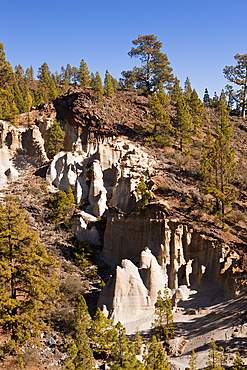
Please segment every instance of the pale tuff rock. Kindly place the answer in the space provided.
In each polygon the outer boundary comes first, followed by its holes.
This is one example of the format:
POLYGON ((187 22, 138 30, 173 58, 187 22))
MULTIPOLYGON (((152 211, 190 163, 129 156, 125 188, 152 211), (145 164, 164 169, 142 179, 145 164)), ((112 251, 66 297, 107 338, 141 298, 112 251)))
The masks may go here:
MULTIPOLYGON (((155 303, 157 298, 157 294, 160 289, 163 292, 167 282, 166 266, 160 266, 156 259, 148 248, 141 252, 140 269, 127 259, 122 260, 121 266, 117 266, 115 275, 109 279, 106 285, 100 295, 98 305, 109 318, 113 319, 115 323, 121 321, 127 328, 127 332, 135 331, 139 324, 141 326, 145 323, 151 324, 154 318, 155 303)), ((184 299, 182 289, 170 293, 175 296, 176 302, 184 299)))
POLYGON ((44 141, 39 130, 36 126, 26 127, 28 126, 14 126, 9 124, 4 121, 0 121, 0 188, 5 187, 7 183, 17 180, 18 176, 35 169, 47 161, 46 153, 44 147, 44 141))
POLYGON ((139 183, 141 175, 147 178, 152 174, 153 162, 145 152, 137 148, 125 138, 119 139, 119 138, 107 143, 99 141, 82 147, 87 151, 81 152, 78 148, 82 149, 81 138, 74 143, 74 153, 66 153, 62 152, 55 156, 47 172, 46 178, 48 182, 56 186, 61 190, 68 191, 68 187, 71 187, 75 195, 77 203, 88 197, 90 205, 87 209, 88 212, 96 216, 102 216, 107 209, 107 200, 111 207, 116 207, 126 212, 131 211, 136 204, 137 200, 137 195, 134 190, 139 183), (90 178, 88 176, 88 171, 92 172, 90 178))
POLYGON ((75 235, 78 241, 85 241, 87 240, 97 246, 101 245, 100 244, 100 238, 97 230, 94 224, 97 222, 97 218, 85 212, 81 211, 74 217, 72 228, 72 231, 75 235))
POLYGON ((69 151, 68 153, 60 152, 54 158, 52 162, 47 171, 46 178, 47 181, 61 190, 68 192, 69 186, 73 190, 75 189, 76 181, 77 181, 78 171, 80 175, 79 165, 76 161, 76 158, 69 151))
POLYGON ((199 233, 177 220, 171 220, 167 219, 165 213, 161 211, 158 207, 150 205, 146 211, 141 214, 136 214, 133 212, 127 215, 120 213, 115 210, 110 210, 107 219, 107 224, 104 239, 104 243, 103 256, 106 262, 114 266, 119 265, 122 259, 127 258, 136 264, 140 263, 140 259, 144 249, 148 245, 159 264, 166 272, 166 278, 167 284, 170 289, 176 289, 182 285, 190 286, 191 278, 195 284, 200 284, 202 279, 209 278, 213 280, 225 288, 227 293, 231 294, 235 293, 234 267, 240 257, 236 254, 232 253, 229 247, 222 245, 215 240, 199 233))
POLYGON ((90 205, 87 209, 87 212, 91 213, 98 217, 102 216, 107 208, 106 203, 107 200, 106 195, 107 192, 105 186, 104 188, 103 175, 101 168, 99 160, 95 160, 92 165, 92 177, 90 186, 89 195, 88 200, 89 198, 90 205))

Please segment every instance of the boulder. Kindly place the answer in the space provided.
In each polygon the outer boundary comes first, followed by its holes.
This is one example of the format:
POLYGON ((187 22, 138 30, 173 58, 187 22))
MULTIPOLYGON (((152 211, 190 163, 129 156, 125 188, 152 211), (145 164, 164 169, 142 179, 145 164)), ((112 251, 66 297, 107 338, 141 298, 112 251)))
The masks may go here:
POLYGON ((95 226, 96 221, 97 223, 97 218, 83 211, 81 211, 76 214, 73 219, 72 230, 72 231, 75 235, 78 241, 84 241, 88 240, 89 241, 93 244, 97 246, 101 245, 100 244, 100 237, 98 232, 95 226))

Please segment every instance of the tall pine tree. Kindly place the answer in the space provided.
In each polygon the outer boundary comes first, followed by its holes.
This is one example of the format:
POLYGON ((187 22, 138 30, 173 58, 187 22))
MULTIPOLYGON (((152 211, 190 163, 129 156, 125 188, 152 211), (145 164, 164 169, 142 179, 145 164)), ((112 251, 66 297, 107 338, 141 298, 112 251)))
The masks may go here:
POLYGON ((52 307, 52 301, 56 294, 58 287, 56 270, 57 264, 54 258, 48 254, 40 243, 37 232, 31 232, 25 220, 26 214, 25 210, 21 210, 14 201, 8 200, 5 206, 0 205, 0 236, 1 240, 0 253, 0 325, 2 330, 10 335, 10 340, 2 348, 8 353, 18 352, 20 348, 27 342, 32 342, 36 340, 40 330, 45 326, 43 318, 48 315, 52 307))
POLYGON ((173 125, 175 137, 178 141, 180 150, 183 151, 183 146, 191 141, 192 131, 192 118, 186 105, 184 97, 177 78, 175 78, 175 82, 172 93, 173 102, 175 110, 175 115, 173 119, 173 125))

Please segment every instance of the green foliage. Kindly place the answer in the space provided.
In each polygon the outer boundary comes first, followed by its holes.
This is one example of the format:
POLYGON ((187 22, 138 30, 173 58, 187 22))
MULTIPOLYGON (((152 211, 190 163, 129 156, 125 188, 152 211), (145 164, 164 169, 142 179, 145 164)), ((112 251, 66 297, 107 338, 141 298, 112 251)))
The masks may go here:
POLYGON ((151 198, 151 192, 149 191, 148 190, 143 177, 140 178, 140 183, 136 186, 135 190, 137 194, 140 199, 137 204, 136 209, 136 213, 139 213, 145 210, 150 198, 151 198))
POLYGON ((196 355, 194 349, 192 349, 190 353, 189 368, 187 369, 192 370, 198 370, 197 366, 197 362, 196 355))
POLYGON ((235 67, 233 66, 226 66, 223 71, 225 77, 231 82, 240 86, 242 90, 238 90, 236 94, 235 93, 235 98, 239 97, 239 101, 241 105, 242 117, 245 118, 246 104, 247 86, 246 82, 247 78, 247 54, 242 55, 238 54, 237 53, 234 57, 237 63, 235 67))
POLYGON ((212 338, 209 347, 210 347, 208 353, 208 360, 206 363, 207 367, 206 365, 205 370, 224 370, 224 368, 223 366, 225 363, 224 351, 222 347, 221 346, 221 350, 218 350, 218 348, 215 342, 214 338, 212 338))
POLYGON ((98 71, 97 71, 95 75, 93 89, 94 89, 94 93, 96 100, 100 103, 102 103, 103 97, 103 90, 102 81, 98 71))
POLYGON ((143 365, 137 361, 136 356, 134 350, 134 345, 126 336, 126 331, 119 321, 116 326, 117 334, 117 339, 113 343, 111 350, 111 355, 109 363, 111 370, 123 369, 128 370, 143 370, 143 365))
POLYGON ((173 119, 173 123, 174 133, 175 137, 179 143, 180 150, 183 151, 183 145, 188 143, 191 141, 192 131, 192 118, 187 107, 185 103, 184 97, 177 78, 175 78, 175 82, 172 93, 174 107, 176 112, 175 116, 173 119))
POLYGON ((162 338, 164 335, 167 339, 169 336, 175 328, 176 326, 174 322, 173 323, 172 304, 169 296, 169 292, 167 287, 165 287, 163 296, 161 292, 162 291, 158 291, 157 300, 155 304, 155 314, 157 318, 155 319, 153 324, 152 324, 156 331, 159 337, 162 338))
POLYGON ((78 81, 80 85, 82 88, 89 87, 90 85, 90 73, 87 66, 87 65, 83 58, 80 63, 80 65, 78 73, 78 81))
POLYGON ((45 102, 49 100, 54 99, 58 96, 57 84, 56 83, 52 77, 52 75, 47 63, 43 63, 38 69, 38 74, 37 76, 39 80, 38 86, 39 90, 39 96, 40 102, 45 102))
POLYGON ((203 101, 204 105, 205 105, 209 106, 210 104, 210 97, 208 91, 208 90, 209 89, 205 88, 204 96, 203 97, 203 101))
POLYGON ((75 247, 74 256, 78 262, 81 268, 88 264, 89 261, 94 257, 95 251, 94 247, 93 247, 92 243, 86 240, 87 241, 79 241, 77 242, 75 247))
POLYGON ((90 340, 86 333, 91 324, 91 319, 89 315, 87 306, 84 297, 81 295, 79 295, 76 304, 75 315, 75 326, 74 324, 75 332, 74 339, 67 347, 67 351, 69 356, 64 362, 65 368, 71 370, 91 370, 95 368, 95 363, 92 351, 90 347, 90 340))
POLYGON ((57 223, 66 215, 72 211, 75 200, 74 196, 70 187, 67 195, 66 192, 59 190, 54 197, 52 197, 50 201, 52 210, 51 219, 53 223, 57 223))
POLYGON ((167 361, 161 344, 157 342, 157 340, 155 336, 153 336, 152 339, 151 343, 148 343, 146 347, 146 353, 144 356, 144 361, 145 369, 148 370, 169 370, 170 368, 168 361, 167 361))
POLYGON ((143 343, 141 335, 139 330, 135 333, 134 342, 134 347, 135 353, 136 355, 140 355, 141 353, 141 351, 143 343))
POLYGON ((113 344, 116 342, 118 336, 118 332, 113 324, 113 320, 108 319, 99 308, 98 308, 94 317, 93 316, 92 324, 89 331, 89 336, 92 342, 94 352, 102 356, 107 359, 110 357, 113 344))
POLYGON ((25 210, 21 210, 14 201, 8 200, 5 207, 0 204, 0 236, 1 240, 0 257, 0 289, 1 293, 0 310, 0 323, 2 331, 10 334, 10 340, 3 347, 5 352, 9 353, 18 352, 21 346, 28 342, 35 341, 41 330, 45 326, 43 318, 48 315, 53 306, 52 300, 56 295, 56 291, 58 288, 56 269, 58 266, 54 258, 49 254, 45 250, 39 242, 38 233, 34 232, 30 232, 25 220, 26 214, 25 210))
POLYGON ((234 361, 234 363, 232 369, 233 370, 244 370, 245 368, 244 363, 240 356, 239 352, 237 352, 236 357, 234 361))
POLYGON ((164 87, 160 83, 158 92, 152 94, 148 104, 150 114, 149 119, 150 124, 153 129, 149 130, 151 132, 145 134, 148 135, 147 141, 153 145, 157 147, 162 147, 165 145, 169 144, 170 140, 170 135, 172 131, 172 127, 170 121, 170 116, 167 110, 169 106, 169 99, 167 95, 164 91, 164 87))
POLYGON ((187 103, 189 104, 191 98, 192 90, 191 83, 189 79, 189 77, 187 77, 184 85, 184 93, 183 91, 184 98, 186 102, 187 103))
POLYGON ((169 86, 173 80, 172 68, 170 67, 170 63, 168 60, 167 55, 161 52, 162 44, 160 41, 157 41, 157 37, 153 35, 139 35, 139 37, 132 41, 133 46, 131 50, 128 54, 131 57, 139 57, 142 65, 141 67, 134 67, 132 71, 122 72, 123 79, 122 79, 126 87, 132 86, 142 90, 145 93, 149 93, 156 90, 160 83, 169 86))
POLYGON ((202 126, 203 121, 202 120, 202 116, 204 112, 203 109, 203 105, 200 99, 199 98, 197 93, 195 89, 192 90, 188 104, 190 108, 190 112, 192 119, 192 129, 193 133, 197 133, 197 131, 198 127, 202 126))
POLYGON ((48 131, 48 135, 47 146, 48 153, 51 159, 54 155, 58 154, 63 147, 65 136, 66 135, 65 133, 60 126, 59 122, 55 119, 53 123, 50 127, 48 131))
POLYGON ((215 200, 215 208, 221 219, 224 221, 227 209, 228 209, 235 198, 235 194, 232 183, 236 176, 235 149, 231 147, 232 126, 229 122, 229 113, 227 107, 220 101, 218 109, 220 116, 220 125, 216 127, 217 136, 214 139, 209 129, 204 145, 203 154, 201 162, 201 173, 203 182, 202 187, 202 191, 207 194, 211 194, 215 200))
POLYGON ((113 96, 114 90, 113 86, 112 79, 111 75, 110 75, 108 70, 106 70, 104 82, 104 95, 110 98, 113 96))

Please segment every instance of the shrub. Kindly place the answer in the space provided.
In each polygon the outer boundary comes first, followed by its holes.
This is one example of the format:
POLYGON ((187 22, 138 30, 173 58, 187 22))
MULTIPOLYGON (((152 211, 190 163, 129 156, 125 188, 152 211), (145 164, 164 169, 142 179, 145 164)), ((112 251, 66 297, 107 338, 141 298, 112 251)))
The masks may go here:
POLYGON ((143 177, 140 178, 140 182, 138 185, 135 189, 136 192, 140 199, 137 204, 136 208, 136 212, 137 214, 145 210, 148 203, 151 197, 151 192, 149 191, 148 190, 143 177))
POLYGON ((73 209, 73 204, 75 203, 75 199, 71 189, 69 186, 69 190, 67 195, 64 191, 59 190, 54 197, 51 198, 51 200, 52 216, 51 214, 52 223, 56 223, 60 221, 63 217, 73 209))
POLYGON ((170 188, 168 184, 164 183, 160 185, 160 190, 164 192, 167 192, 170 188))
POLYGON ((65 280, 61 283, 60 290, 69 300, 76 300, 79 294, 82 294, 84 290, 83 285, 80 278, 76 276, 70 275, 68 275, 65 280))
POLYGON ((78 262, 81 268, 85 267, 85 265, 87 265, 89 261, 93 259, 95 252, 95 250, 93 244, 87 240, 85 241, 81 241, 76 243, 74 254, 74 256, 78 262))

